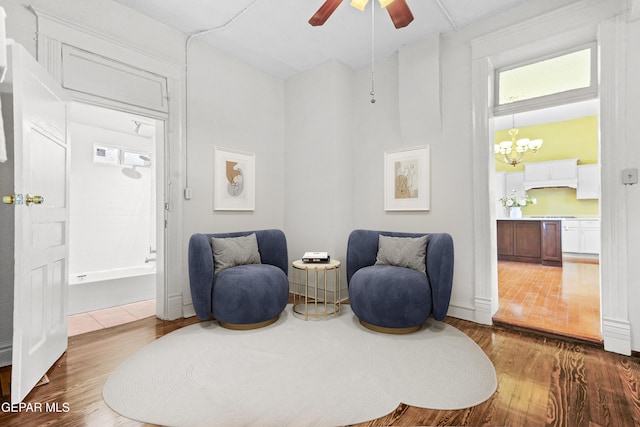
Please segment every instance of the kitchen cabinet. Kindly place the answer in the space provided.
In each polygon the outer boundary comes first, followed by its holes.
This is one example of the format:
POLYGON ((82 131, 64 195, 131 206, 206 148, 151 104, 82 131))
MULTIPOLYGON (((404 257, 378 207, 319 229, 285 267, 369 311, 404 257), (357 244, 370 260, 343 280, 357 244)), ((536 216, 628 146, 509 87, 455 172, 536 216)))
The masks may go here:
POLYGON ((600 199, 600 183, 599 164, 587 164, 585 165, 578 165, 578 181, 576 195, 577 199, 600 199))
POLYGON ((562 221, 562 230, 563 252, 582 254, 600 254, 600 220, 583 220, 577 219, 575 220, 566 220, 562 221))
POLYGON ((562 228, 561 221, 557 220, 543 220, 541 223, 541 262, 543 265, 556 266, 562 266, 562 228))
POLYGON ((507 195, 515 190, 516 194, 521 197, 525 197, 524 180, 524 172, 520 171, 515 172, 507 172, 505 175, 505 189, 507 195))
POLYGON ((497 220, 497 239, 498 259, 500 260, 535 263, 552 266, 562 266, 562 245, 561 220, 539 220, 523 219, 521 220, 497 220))
POLYGON ((524 163, 524 189, 527 190, 534 188, 563 187, 568 187, 577 188, 578 178, 577 163, 579 158, 568 159, 538 162, 532 163, 524 163))
POLYGON ((522 171, 508 172, 500 171, 495 173, 496 203, 496 218, 509 218, 509 209, 504 207, 499 200, 501 198, 508 195, 513 191, 515 191, 517 196, 524 197, 526 192, 525 192, 523 184, 524 180, 524 172, 522 171))

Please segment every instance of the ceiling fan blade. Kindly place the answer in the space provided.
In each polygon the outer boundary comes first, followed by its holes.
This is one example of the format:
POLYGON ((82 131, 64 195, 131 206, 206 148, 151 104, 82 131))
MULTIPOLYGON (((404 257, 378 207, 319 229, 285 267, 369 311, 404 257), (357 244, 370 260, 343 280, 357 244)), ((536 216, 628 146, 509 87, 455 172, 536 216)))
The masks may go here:
POLYGON ((325 2, 312 17, 308 22, 313 26, 319 26, 323 25, 336 9, 342 2, 342 0, 326 0, 325 2))
POLYGON ((410 9, 405 0, 395 0, 386 7, 386 8, 396 28, 401 28, 405 27, 411 23, 414 18, 410 9))

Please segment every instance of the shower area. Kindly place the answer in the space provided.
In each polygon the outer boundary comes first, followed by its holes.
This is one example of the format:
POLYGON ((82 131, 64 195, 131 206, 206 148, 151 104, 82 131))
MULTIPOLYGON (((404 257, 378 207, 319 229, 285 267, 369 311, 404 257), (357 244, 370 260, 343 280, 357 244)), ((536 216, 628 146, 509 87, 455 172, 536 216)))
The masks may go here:
POLYGON ((119 111, 73 102, 71 114, 71 160, 70 205, 69 315, 155 299, 156 294, 156 127, 155 120, 119 111))

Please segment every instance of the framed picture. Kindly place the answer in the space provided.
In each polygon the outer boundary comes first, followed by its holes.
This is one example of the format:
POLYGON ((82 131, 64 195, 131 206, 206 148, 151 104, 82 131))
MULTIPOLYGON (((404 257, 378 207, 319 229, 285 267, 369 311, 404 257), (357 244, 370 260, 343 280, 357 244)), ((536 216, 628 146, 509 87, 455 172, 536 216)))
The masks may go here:
POLYGON ((429 145, 421 146, 385 152, 384 169, 384 202, 386 211, 424 211, 430 209, 430 152, 429 145))
POLYGON ((255 209, 255 154, 243 152, 225 148, 215 147, 214 152, 214 210, 249 210, 251 211, 255 209))

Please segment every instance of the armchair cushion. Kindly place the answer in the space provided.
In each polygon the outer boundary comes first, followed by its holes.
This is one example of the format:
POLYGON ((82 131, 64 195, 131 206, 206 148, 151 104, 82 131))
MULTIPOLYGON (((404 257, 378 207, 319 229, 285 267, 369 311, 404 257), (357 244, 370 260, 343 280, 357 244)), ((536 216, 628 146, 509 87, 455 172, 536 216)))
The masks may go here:
POLYGON ((372 324, 389 328, 402 328, 423 324, 430 315, 432 303, 430 284, 426 275, 413 269, 387 265, 375 265, 359 269, 352 277, 352 282, 355 286, 349 286, 349 296, 352 308, 359 318, 372 324))
POLYGON ((239 265, 254 264, 260 264, 261 260, 257 240, 255 233, 245 236, 220 238, 216 237, 211 237, 214 260, 214 273, 217 273, 223 269, 239 265))
POLYGON ((411 268, 422 273, 426 274, 426 262, 425 264, 427 241, 427 235, 419 237, 395 237, 379 235, 379 239, 378 250, 375 265, 388 265, 411 268))

